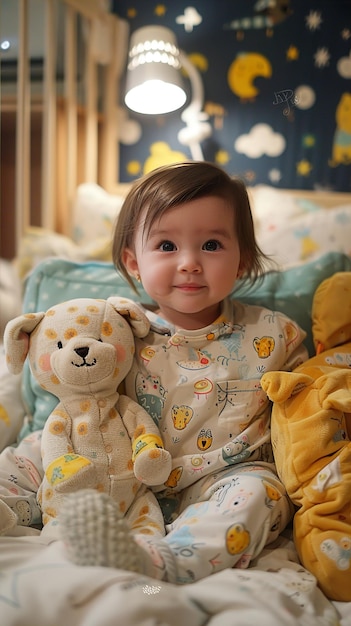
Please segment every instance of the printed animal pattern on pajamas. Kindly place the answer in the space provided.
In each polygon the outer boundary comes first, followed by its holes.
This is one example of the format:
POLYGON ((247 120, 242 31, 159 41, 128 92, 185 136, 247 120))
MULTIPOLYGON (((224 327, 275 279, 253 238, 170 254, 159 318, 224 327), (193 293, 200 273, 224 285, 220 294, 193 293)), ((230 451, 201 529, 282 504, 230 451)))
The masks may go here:
POLYGON ((269 370, 290 370, 307 359, 307 352, 302 343, 306 335, 295 323, 280 313, 226 299, 223 304, 221 315, 213 324, 203 329, 190 331, 172 328, 154 313, 148 313, 152 331, 143 339, 137 339, 134 364, 126 379, 126 393, 149 411, 159 427, 165 446, 172 454, 172 470, 167 482, 155 490, 168 521, 166 541, 177 563, 178 583, 191 582, 224 567, 247 566, 252 558, 283 529, 292 514, 285 490, 275 474, 270 441, 270 404, 260 385, 260 377, 269 370))
POLYGON ((18 525, 25 526, 32 526, 41 525, 42 513, 37 501, 37 491, 43 479, 43 470, 41 460, 41 431, 36 431, 26 437, 16 446, 8 446, 1 452, 0 473, 0 535, 11 527, 11 521, 9 517, 9 511, 13 512, 18 525))

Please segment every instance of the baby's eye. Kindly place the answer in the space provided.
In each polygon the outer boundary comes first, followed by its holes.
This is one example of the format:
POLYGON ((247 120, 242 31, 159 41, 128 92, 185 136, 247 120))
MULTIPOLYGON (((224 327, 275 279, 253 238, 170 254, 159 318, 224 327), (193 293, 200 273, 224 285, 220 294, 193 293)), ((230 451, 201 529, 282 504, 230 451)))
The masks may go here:
POLYGON ((63 347, 63 345, 61 341, 58 341, 57 345, 58 349, 62 349, 63 347))
POLYGON ((159 248, 161 251, 170 252, 174 251, 176 248, 176 246, 170 241, 164 241, 160 244, 159 248))
POLYGON ((206 251, 214 251, 219 249, 222 247, 220 243, 218 241, 214 240, 207 240, 203 245, 202 249, 206 251))

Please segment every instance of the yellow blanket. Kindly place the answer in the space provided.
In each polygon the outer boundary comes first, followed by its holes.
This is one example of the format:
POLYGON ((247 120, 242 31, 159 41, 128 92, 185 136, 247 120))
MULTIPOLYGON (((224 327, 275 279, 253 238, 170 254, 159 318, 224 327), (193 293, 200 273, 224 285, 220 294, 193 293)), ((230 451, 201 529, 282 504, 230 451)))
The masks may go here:
POLYGON ((262 387, 273 402, 271 427, 273 448, 278 473, 285 485, 290 498, 298 508, 294 518, 294 536, 296 547, 303 565, 315 575, 321 588, 330 599, 342 601, 351 601, 351 358, 351 272, 340 272, 322 282, 315 293, 312 310, 313 337, 317 355, 296 368, 293 372, 272 372, 264 374, 261 380, 262 387))

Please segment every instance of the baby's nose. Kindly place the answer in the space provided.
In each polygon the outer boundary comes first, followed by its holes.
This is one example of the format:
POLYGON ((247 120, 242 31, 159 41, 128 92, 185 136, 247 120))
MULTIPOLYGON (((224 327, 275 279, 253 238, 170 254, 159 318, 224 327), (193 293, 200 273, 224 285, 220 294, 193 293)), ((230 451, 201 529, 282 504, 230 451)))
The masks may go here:
POLYGON ((184 251, 181 256, 179 266, 179 271, 186 272, 201 272, 201 266, 200 262, 196 253, 191 251, 184 251))

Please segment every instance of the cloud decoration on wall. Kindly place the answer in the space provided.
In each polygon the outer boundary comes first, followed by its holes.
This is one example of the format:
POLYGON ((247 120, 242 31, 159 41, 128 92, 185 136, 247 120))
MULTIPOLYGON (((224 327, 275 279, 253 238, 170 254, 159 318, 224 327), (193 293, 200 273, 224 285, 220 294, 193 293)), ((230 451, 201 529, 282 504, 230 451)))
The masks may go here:
POLYGON ((251 158, 258 158, 264 156, 276 157, 282 154, 286 146, 286 139, 279 133, 274 132, 271 126, 261 123, 253 126, 248 134, 241 135, 234 141, 234 147, 237 152, 251 158))

